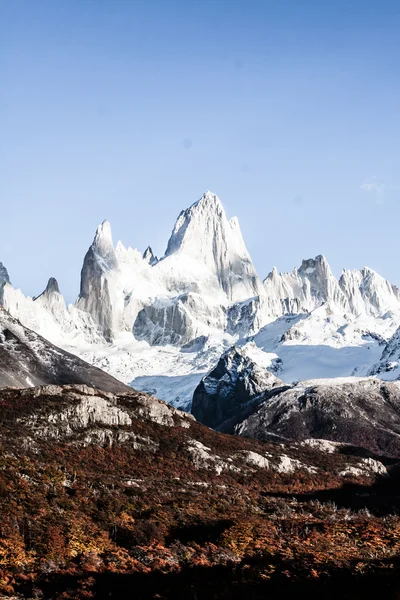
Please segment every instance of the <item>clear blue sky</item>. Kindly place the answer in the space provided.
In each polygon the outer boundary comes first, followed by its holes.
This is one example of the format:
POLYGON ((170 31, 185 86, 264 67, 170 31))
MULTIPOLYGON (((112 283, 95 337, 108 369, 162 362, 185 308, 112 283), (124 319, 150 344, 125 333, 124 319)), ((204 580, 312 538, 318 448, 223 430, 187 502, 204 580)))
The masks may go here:
POLYGON ((149 244, 161 255, 177 215, 209 188, 221 197, 229 216, 237 215, 248 247, 261 278, 276 264, 278 270, 290 270, 304 258, 325 253, 336 275, 343 266, 353 268, 368 265, 399 285, 400 277, 398 230, 400 226, 400 7, 399 1, 237 0, 0 0, 0 191, 1 213, 0 260, 8 267, 13 283, 32 295, 40 292, 49 276, 56 276, 67 299, 73 300, 78 292, 81 263, 98 223, 106 218, 112 222, 114 238, 143 250, 149 244))

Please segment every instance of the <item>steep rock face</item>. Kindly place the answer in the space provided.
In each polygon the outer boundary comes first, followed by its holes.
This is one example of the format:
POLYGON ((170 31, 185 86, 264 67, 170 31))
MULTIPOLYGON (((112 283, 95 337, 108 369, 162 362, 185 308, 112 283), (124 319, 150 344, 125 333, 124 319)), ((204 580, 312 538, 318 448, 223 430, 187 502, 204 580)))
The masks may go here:
POLYGON ((110 283, 109 274, 118 270, 118 262, 113 243, 110 224, 106 220, 98 228, 94 239, 84 259, 81 275, 81 286, 80 293, 77 303, 77 307, 89 313, 104 334, 107 339, 112 339, 114 332, 122 330, 122 317, 123 299, 116 294, 114 287, 110 283))
POLYGON ((372 270, 366 267, 361 270, 344 270, 338 282, 333 274, 324 256, 318 256, 314 259, 303 260, 301 267, 290 273, 279 273, 275 268, 264 281, 270 313, 274 315, 308 313, 328 302, 332 310, 343 314, 350 313, 356 317, 367 315, 376 317, 383 316, 387 311, 400 311, 400 302, 398 289, 372 270))
POLYGON ((0 261, 0 285, 6 283, 10 283, 10 279, 6 267, 0 261))
POLYGON ((169 344, 180 346, 188 344, 201 336, 209 334, 211 330, 224 330, 226 321, 224 308, 218 305, 210 306, 199 294, 187 293, 174 297, 155 300, 152 304, 146 305, 139 313, 134 323, 133 332, 137 340, 145 340, 152 345, 164 345, 169 344))
POLYGON ((399 310, 400 306, 398 289, 370 268, 366 267, 361 270, 344 270, 339 281, 340 287, 348 300, 351 312, 357 316, 364 314, 375 316, 383 316, 387 311, 399 310))
POLYGON ((215 276, 220 286, 230 301, 234 302, 246 300, 261 293, 261 286, 256 272, 244 243, 237 218, 228 220, 219 198, 211 192, 205 192, 201 199, 179 215, 170 238, 165 255, 165 259, 175 254, 182 260, 188 258, 205 267, 215 276))
POLYGON ((343 310, 347 310, 347 302, 338 284, 337 280, 333 275, 329 265, 325 257, 320 255, 313 259, 303 260, 302 264, 298 271, 298 275, 303 281, 308 283, 306 296, 316 300, 317 306, 322 304, 327 301, 334 305, 339 307, 343 310))
POLYGON ((303 260, 301 267, 290 273, 278 273, 275 268, 264 281, 264 285, 269 303, 271 313, 275 315, 307 313, 327 302, 343 311, 348 310, 348 301, 341 289, 337 280, 332 273, 325 256, 320 255, 313 259, 303 260))
POLYGON ((151 247, 149 246, 148 246, 143 254, 143 259, 147 262, 152 266, 153 266, 158 263, 158 258, 154 255, 151 247))
POLYGON ((261 394, 284 386, 283 382, 267 370, 260 367, 249 358, 243 349, 232 346, 220 359, 216 367, 202 379, 194 393, 192 407, 192 413, 200 422, 213 428, 218 429, 229 423, 237 422, 244 418, 245 414, 252 411, 257 403, 261 394))
POLYGON ((57 280, 54 278, 50 278, 44 291, 37 297, 33 299, 38 305, 40 305, 54 315, 58 315, 66 310, 65 302, 63 297, 60 292, 59 286, 57 280))
POLYGON ((144 258, 137 249, 125 248, 120 241, 114 249, 110 224, 106 221, 98 227, 94 240, 85 257, 81 274, 81 292, 76 304, 77 308, 89 313, 104 337, 108 341, 112 341, 122 332, 131 331, 136 318, 139 312, 150 297, 157 297, 163 294, 163 287, 152 265, 156 264, 148 252, 144 258))
POLYGON ((0 261, 0 307, 3 303, 3 289, 6 283, 10 284, 10 279, 6 267, 0 261))
POLYGON ((199 336, 206 335, 213 331, 239 332, 246 335, 263 322, 259 295, 264 295, 263 289, 246 248, 236 219, 228 220, 219 198, 210 192, 206 192, 198 201, 179 215, 170 238, 164 257, 154 265, 154 272, 160 283, 160 296, 155 300, 151 297, 138 314, 133 330, 136 338, 147 341, 151 344, 188 344, 199 336))
POLYGON ((5 310, 0 308, 0 387, 12 386, 17 387, 27 387, 45 384, 81 383, 95 386, 103 390, 119 392, 130 390, 123 383, 97 368, 90 365, 79 358, 60 349, 23 325, 15 319, 5 310))
MULTIPOLYGON (((109 222, 105 222, 98 228, 95 238, 84 260, 81 279, 81 290, 77 305, 79 309, 88 312, 107 340, 112 340, 124 331, 133 331, 136 338, 154 344, 185 344, 199 336, 208 333, 209 328, 223 331, 228 327, 227 310, 235 301, 247 301, 264 292, 244 244, 237 220, 228 221, 220 200, 208 191, 202 198, 179 216, 173 231, 164 257, 158 261, 149 246, 141 257, 137 250, 127 249, 120 243, 114 248, 109 222)), ((260 312, 258 306, 253 309, 253 321, 258 321, 260 312)), ((249 330, 245 323, 242 329, 249 330)))
POLYGON ((228 333, 234 336, 238 335, 241 338, 245 338, 256 333, 268 322, 269 308, 268 300, 264 295, 260 295, 242 302, 237 302, 227 307, 226 312, 227 323, 226 324, 226 329, 228 333))
POLYGON ((235 427, 235 433, 263 440, 273 434, 292 439, 305 439, 310 438, 325 439, 364 447, 378 453, 400 457, 400 382, 386 383, 376 379, 362 379, 357 381, 339 382, 332 380, 326 383, 302 382, 262 402, 251 415, 235 427))

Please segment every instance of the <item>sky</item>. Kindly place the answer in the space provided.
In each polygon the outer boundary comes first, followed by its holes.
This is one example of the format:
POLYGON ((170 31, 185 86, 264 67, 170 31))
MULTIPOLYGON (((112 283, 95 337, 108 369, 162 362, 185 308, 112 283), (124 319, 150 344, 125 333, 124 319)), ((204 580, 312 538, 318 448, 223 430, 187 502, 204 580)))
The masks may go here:
POLYGON ((177 215, 209 189, 220 197, 229 216, 238 216, 246 244, 262 279, 275 265, 279 271, 290 271, 304 259, 323 253, 338 277, 342 268, 360 268, 367 265, 400 286, 399 246, 400 202, 400 9, 399 1, 233 0, 0 0, 0 259, 8 269, 13 284, 31 296, 39 294, 50 276, 55 276, 68 302, 77 298, 82 260, 99 223, 107 218, 112 224, 114 240, 144 250, 149 243, 157 254, 162 256, 177 215))

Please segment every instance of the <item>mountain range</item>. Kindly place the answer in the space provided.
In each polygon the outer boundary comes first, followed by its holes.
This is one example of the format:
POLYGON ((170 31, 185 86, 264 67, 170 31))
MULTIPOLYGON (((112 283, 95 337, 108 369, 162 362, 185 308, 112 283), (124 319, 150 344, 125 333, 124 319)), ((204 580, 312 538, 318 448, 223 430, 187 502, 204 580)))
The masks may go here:
POLYGON ((386 380, 393 380, 400 376, 400 293, 398 288, 367 267, 360 270, 344 270, 339 280, 334 276, 324 256, 303 260, 298 268, 289 273, 279 273, 275 267, 263 280, 258 276, 246 247, 236 218, 228 219, 221 202, 215 194, 206 191, 200 199, 178 216, 163 256, 157 260, 149 246, 143 253, 119 242, 114 246, 110 224, 105 220, 99 227, 83 261, 79 296, 75 304, 66 306, 55 278, 50 278, 45 290, 35 298, 29 298, 13 287, 6 267, 0 263, 0 303, 8 313, 23 325, 64 350, 77 356, 139 390, 152 393, 176 407, 190 410, 194 390, 205 375, 214 368, 220 356, 231 346, 244 347, 262 368, 266 368, 288 384, 301 380, 373 375, 386 380))
POLYGON ((156 258, 150 246, 143 252, 113 242, 110 224, 106 221, 99 226, 82 264, 80 295, 75 304, 67 306, 54 276, 50 278, 43 292, 31 299, 13 287, 7 269, 0 262, 0 594, 2 598, 84 600, 89 598, 248 599, 299 597, 316 598, 398 598, 400 538, 399 496, 400 422, 400 298, 398 289, 371 270, 346 271, 336 280, 324 256, 305 260, 290 274, 274 270, 262 281, 258 276, 242 238, 237 219, 227 219, 220 200, 209 191, 177 218, 164 256, 156 258))

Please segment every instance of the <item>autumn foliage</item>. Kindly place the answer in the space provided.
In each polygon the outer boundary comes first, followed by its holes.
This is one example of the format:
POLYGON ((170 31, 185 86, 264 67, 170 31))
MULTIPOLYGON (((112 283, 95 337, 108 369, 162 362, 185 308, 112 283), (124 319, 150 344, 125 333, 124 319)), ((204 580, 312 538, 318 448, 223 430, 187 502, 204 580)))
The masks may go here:
POLYGON ((97 445, 83 442, 79 434, 58 440, 36 437, 33 445, 17 419, 44 407, 47 399, 29 400, 29 407, 17 396, 13 405, 8 395, 0 419, 0 593, 6 596, 73 599, 107 598, 265 598, 286 589, 289 597, 291 586, 300 585, 328 596, 334 582, 345 576, 346 585, 362 591, 362 581, 390 587, 387 597, 396 589, 400 543, 399 493, 396 474, 386 480, 337 477, 335 473, 353 458, 288 445, 285 451, 306 463, 318 464, 318 471, 311 473, 302 469, 290 474, 243 466, 242 470, 217 473, 211 469, 195 467, 187 448, 187 438, 197 438, 225 459, 244 449, 278 455, 283 451, 280 444, 265 444, 218 434, 194 422, 189 430, 179 427, 168 427, 137 419, 131 428, 138 435, 150 437, 159 444, 157 451, 133 448, 131 443, 97 445))

